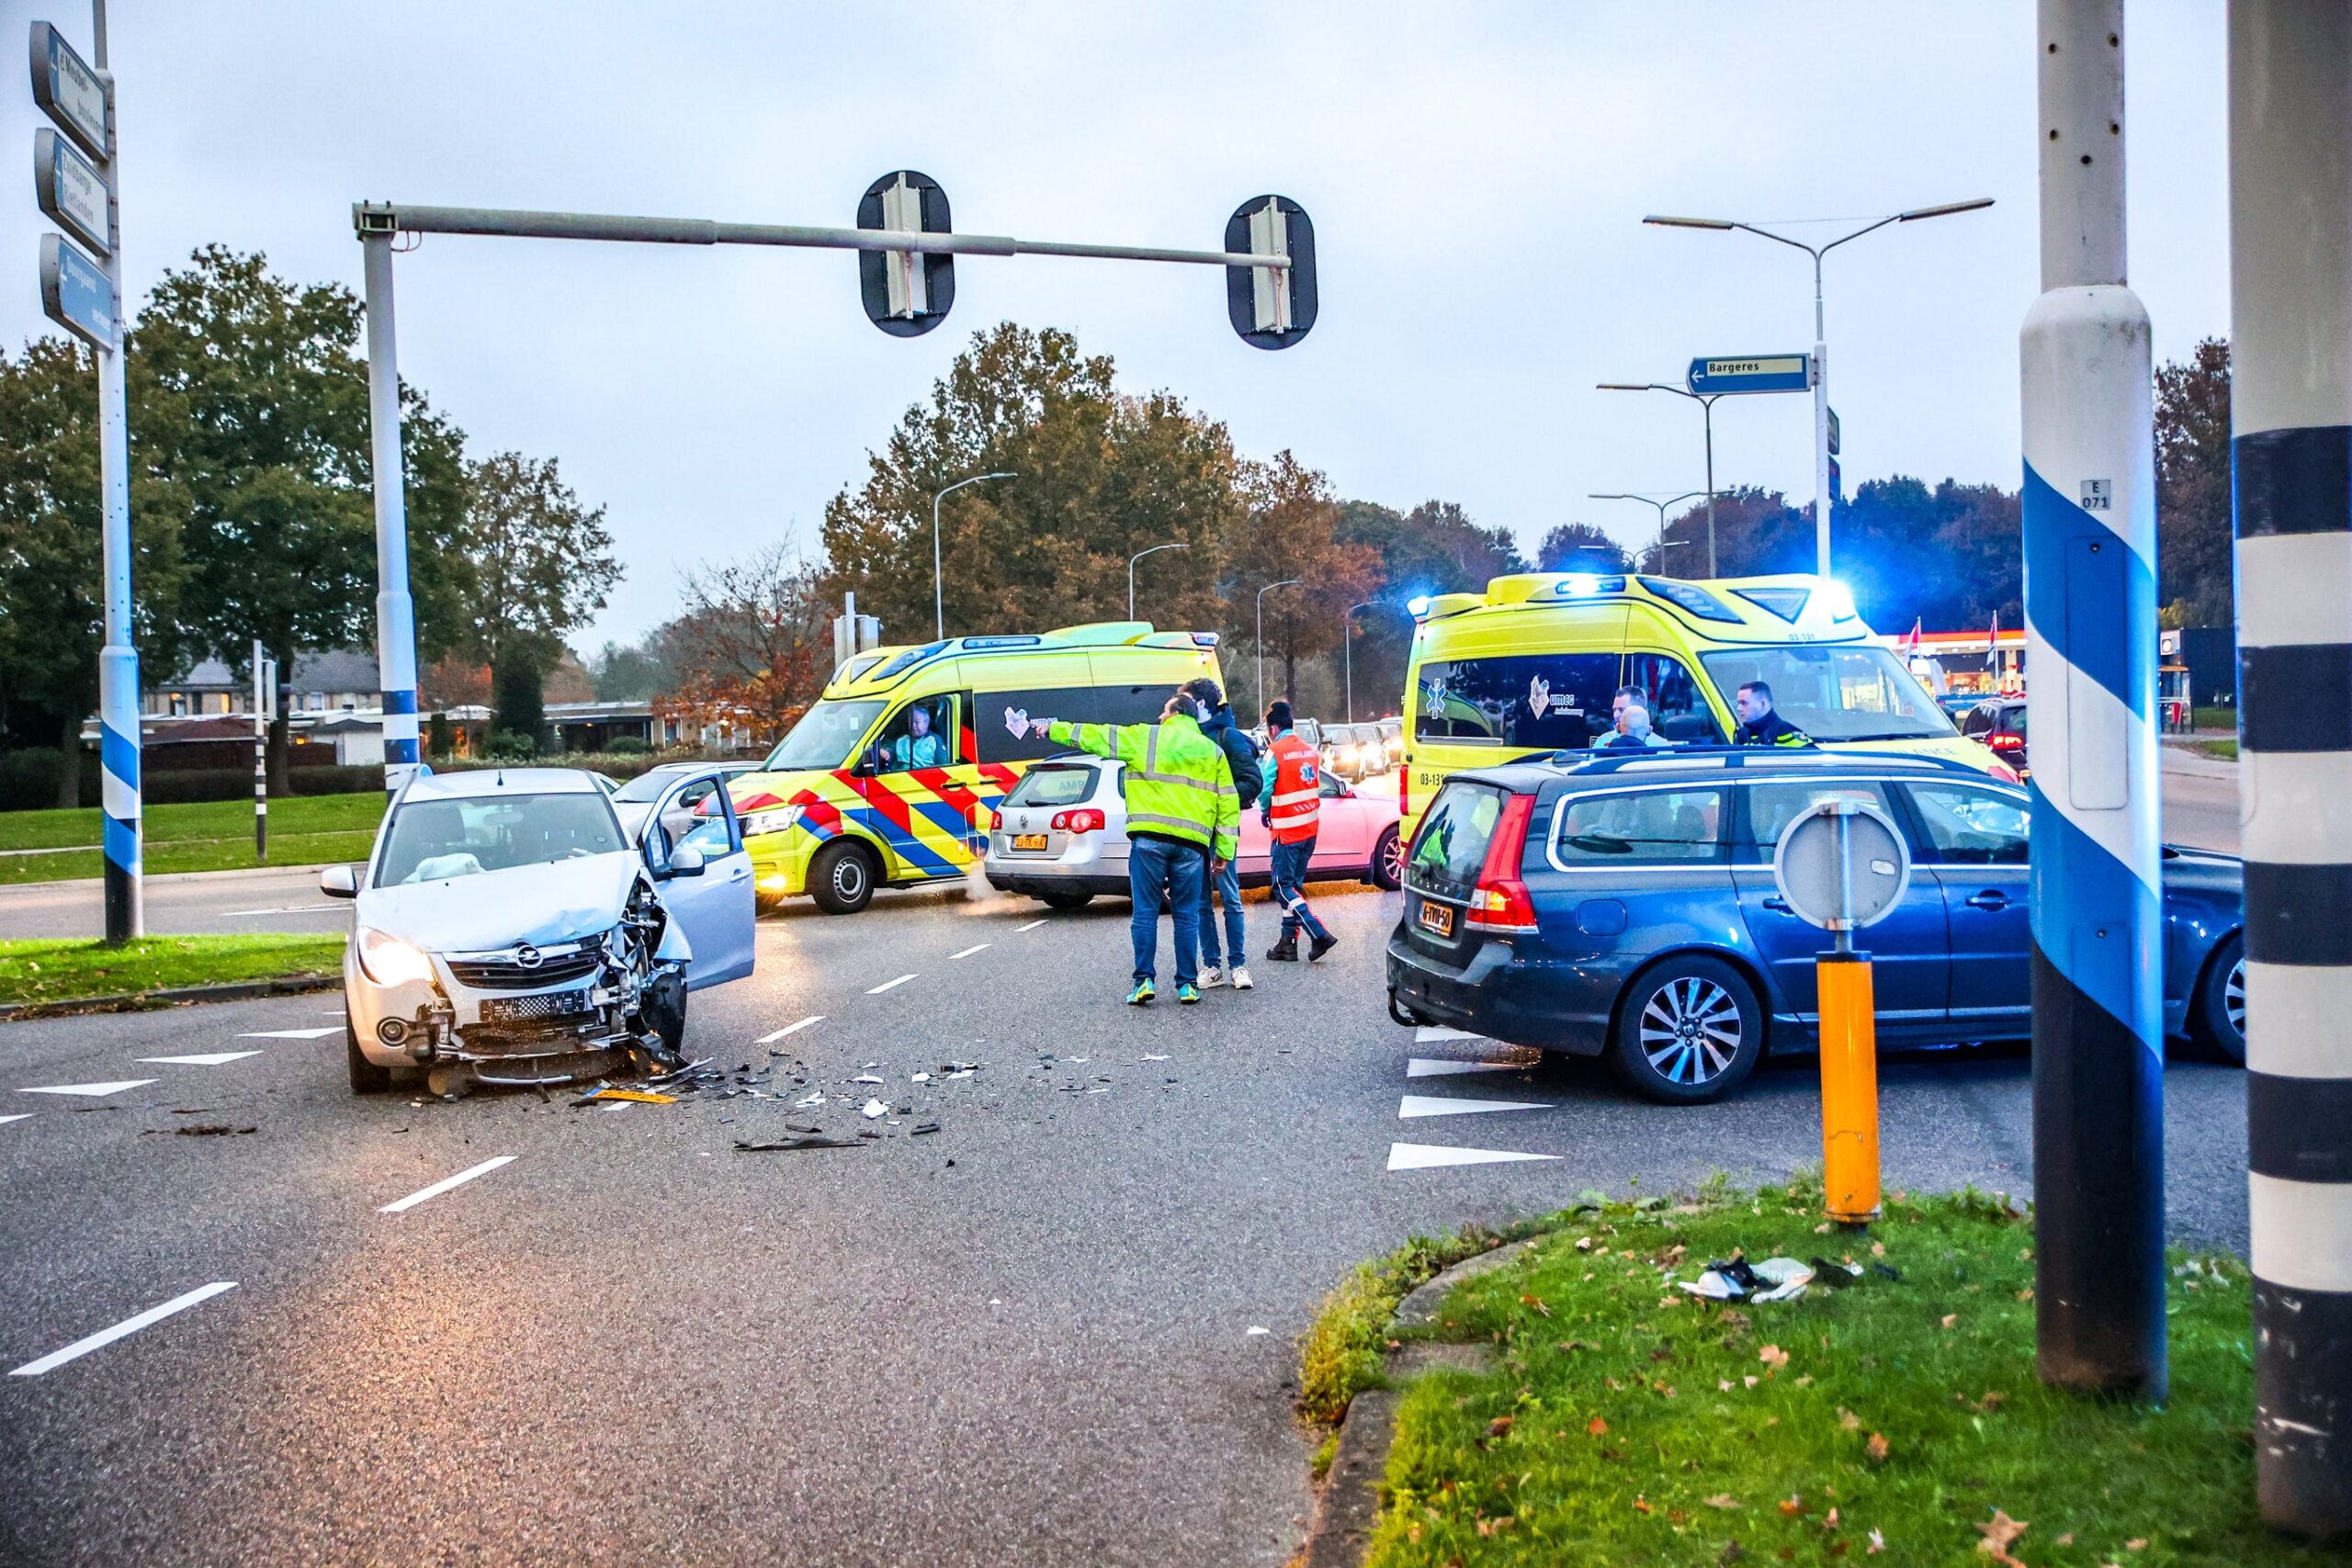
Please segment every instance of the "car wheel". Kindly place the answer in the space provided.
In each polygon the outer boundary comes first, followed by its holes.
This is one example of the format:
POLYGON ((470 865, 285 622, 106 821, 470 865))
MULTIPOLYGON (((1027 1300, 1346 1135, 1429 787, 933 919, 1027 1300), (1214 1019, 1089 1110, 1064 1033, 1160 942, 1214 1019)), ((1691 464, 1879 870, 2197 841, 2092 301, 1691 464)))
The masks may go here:
POLYGON ((1383 890, 1393 891, 1402 886, 1404 865, 1404 849, 1398 827, 1393 824, 1384 830, 1374 851, 1368 878, 1373 885, 1383 890))
POLYGON ((1040 900, 1051 908, 1061 910, 1074 910, 1084 908, 1091 899, 1092 892, 1083 889, 1046 891, 1037 895, 1040 900))
POLYGON ((2190 1032, 2195 1042, 2211 1058, 2243 1066, 2245 1061, 2245 968, 2244 935, 2239 931, 2219 944, 2206 964, 2199 988, 2190 1010, 2190 1032))
POLYGON ((392 1069, 378 1066, 368 1059, 362 1051, 355 1027, 346 1020, 346 1042, 350 1089, 356 1096, 387 1093, 392 1087, 392 1069))
POLYGON ((1719 1099, 1746 1077, 1762 1055, 1764 1020, 1753 988, 1735 968, 1719 959, 1692 955, 1668 959, 1637 976, 1624 993, 1611 1043, 1611 1064, 1623 1081, 1638 1094, 1661 1103, 1698 1103, 1719 1099))
POLYGON ((808 890, 819 907, 829 914, 851 914, 863 909, 871 899, 876 881, 876 866, 871 853, 858 843, 838 840, 820 850, 809 865, 808 890))

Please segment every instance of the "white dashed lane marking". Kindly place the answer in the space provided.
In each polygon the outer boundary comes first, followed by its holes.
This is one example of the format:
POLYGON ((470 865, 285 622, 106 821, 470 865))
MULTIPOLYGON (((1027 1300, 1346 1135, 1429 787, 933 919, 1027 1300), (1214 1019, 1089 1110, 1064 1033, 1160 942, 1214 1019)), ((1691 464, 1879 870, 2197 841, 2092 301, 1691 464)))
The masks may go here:
POLYGON ((159 1081, 153 1078, 25 1088, 18 1092, 64 1095, 95 1098, 104 1097, 159 1081))
POLYGON ((965 958, 987 949, 993 944, 983 942, 965 949, 949 955, 950 961, 965 958))
POLYGON ((499 1156, 430 1185, 414 1193, 381 1207, 378 1213, 397 1214, 512 1162, 517 1156, 499 1156))
POLYGON ((916 974, 910 973, 883 983, 868 989, 865 994, 870 995, 882 994, 918 977, 916 974))
POLYGON ((308 1041, 328 1037, 342 1031, 334 1027, 244 1032, 240 1034, 236 1038, 281 1039, 308 1041))
POLYGON ((1449 1116, 1487 1112, 1554 1110, 1549 1102, 1520 1102, 1454 1097, 1408 1095, 1402 1096, 1398 1115, 1400 1119, 1449 1116))
POLYGON ((0 1124, 4 1124, 17 1121, 30 1119, 31 1113, 15 1113, 11 1114, 0 1115, 0 1124))
POLYGON ((228 1052, 142 1058, 136 1059, 143 1064, 215 1066, 262 1055, 259 1051, 233 1051, 228 1052))
POLYGON ((1046 919, 1038 919, 1016 928, 1015 934, 1031 931, 1047 922, 1046 919))
POLYGON ((754 1043, 765 1045, 810 1027, 822 1021, 825 1015, 810 1015, 759 1038, 754 1043))
POLYGON ((1550 1155, 1400 1143, 1392 1143, 1387 1168, 1390 1172, 1454 1166, 1557 1160, 1560 1156, 1550 1155))
POLYGON ((40 1358, 12 1370, 10 1377, 37 1377, 213 1297, 236 1288, 236 1281, 216 1281, 186 1293, 40 1358))

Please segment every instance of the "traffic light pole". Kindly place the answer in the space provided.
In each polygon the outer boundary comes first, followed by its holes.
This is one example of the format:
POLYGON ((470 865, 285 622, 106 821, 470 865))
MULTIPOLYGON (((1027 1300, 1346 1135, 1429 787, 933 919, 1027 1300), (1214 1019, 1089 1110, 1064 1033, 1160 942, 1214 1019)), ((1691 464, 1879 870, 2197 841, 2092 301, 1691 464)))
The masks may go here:
POLYGON ((362 231, 368 355, 375 528, 379 582, 376 603, 386 791, 395 795, 414 773, 419 759, 413 604, 409 586, 401 426, 397 357, 390 231, 362 231))
POLYGON ((2150 321, 2126 280, 2122 0, 2040 0, 2037 36, 2042 293, 2021 329, 2024 585, 2033 757, 2030 865, 2037 1366, 2043 1382, 2074 1391, 2161 1402, 2168 1386, 2165 1321, 2160 875, 2154 728, 2155 547, 2150 321))
POLYGON ((2256 1478, 2260 1513, 2272 1527, 2315 1539, 2352 1534, 2352 1431, 2345 1427, 2352 1385, 2352 930, 2343 918, 2352 886, 2352 9, 2338 0, 2231 0, 2228 21, 2233 349, 2232 400, 2242 749, 2240 792, 2245 894, 2246 1059, 2256 1478))
MULTIPOLYGON (((95 350, 98 382, 103 593, 99 698, 105 935, 110 943, 143 937, 141 690, 137 652, 132 641, 131 548, 128 481, 127 386, 123 361, 128 330, 118 321, 114 345, 95 350)), ((93 0, 94 57, 106 101, 106 156, 103 169, 111 243, 100 263, 118 303, 123 299, 119 214, 119 145, 115 86, 110 72, 105 0, 93 0)))

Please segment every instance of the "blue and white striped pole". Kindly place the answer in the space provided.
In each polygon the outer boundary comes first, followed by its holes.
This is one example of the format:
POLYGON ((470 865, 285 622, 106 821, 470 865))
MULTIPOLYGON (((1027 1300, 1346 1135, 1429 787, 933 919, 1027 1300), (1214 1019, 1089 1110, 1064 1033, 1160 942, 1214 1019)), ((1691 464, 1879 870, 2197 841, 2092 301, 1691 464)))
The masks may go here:
POLYGON ((2241 814, 2245 861, 2248 1144, 2258 1499, 2270 1525, 2314 1539, 2352 1534, 2352 7, 2340 0, 2231 0, 2228 28, 2233 364, 2232 395, 2241 732, 2241 814))
MULTIPOLYGON (((118 321, 116 346, 96 348, 102 516, 103 643, 99 658, 99 699, 104 918, 106 941, 118 943, 143 937, 141 692, 138 656, 132 640, 131 549, 128 472, 127 385, 124 360, 128 333, 118 321)), ((103 1, 94 6, 94 55, 106 105, 106 152, 103 177, 107 193, 109 245, 102 262, 119 314, 123 294, 119 205, 119 130, 103 1)))
POLYGON ((419 757, 413 603, 409 589, 401 429, 393 299, 391 233, 362 232, 368 347, 374 511, 379 583, 376 610, 386 790, 395 795, 415 771, 419 757))
POLYGON ((2034 740, 2030 861, 2038 1372, 2046 1382, 2074 1390, 2161 1401, 2168 1383, 2164 1308, 2160 855, 2154 703, 2156 652, 2151 325, 2125 279, 2122 0, 2039 0, 2041 294, 2022 326, 2023 521, 2030 726, 2034 740))

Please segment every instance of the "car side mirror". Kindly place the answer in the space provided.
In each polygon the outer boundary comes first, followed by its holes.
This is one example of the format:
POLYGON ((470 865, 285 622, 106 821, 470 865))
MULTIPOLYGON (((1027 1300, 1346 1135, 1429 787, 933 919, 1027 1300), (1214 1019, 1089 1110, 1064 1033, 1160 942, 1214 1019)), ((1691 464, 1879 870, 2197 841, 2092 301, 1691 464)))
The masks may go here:
POLYGON ((321 874, 319 885, 321 892, 328 897, 341 898, 356 898, 358 890, 356 869, 349 863, 329 865, 321 874))
POLYGON ((660 869, 656 875, 663 878, 682 876, 700 876, 707 867, 701 850, 694 846, 682 844, 672 850, 666 866, 660 869))

